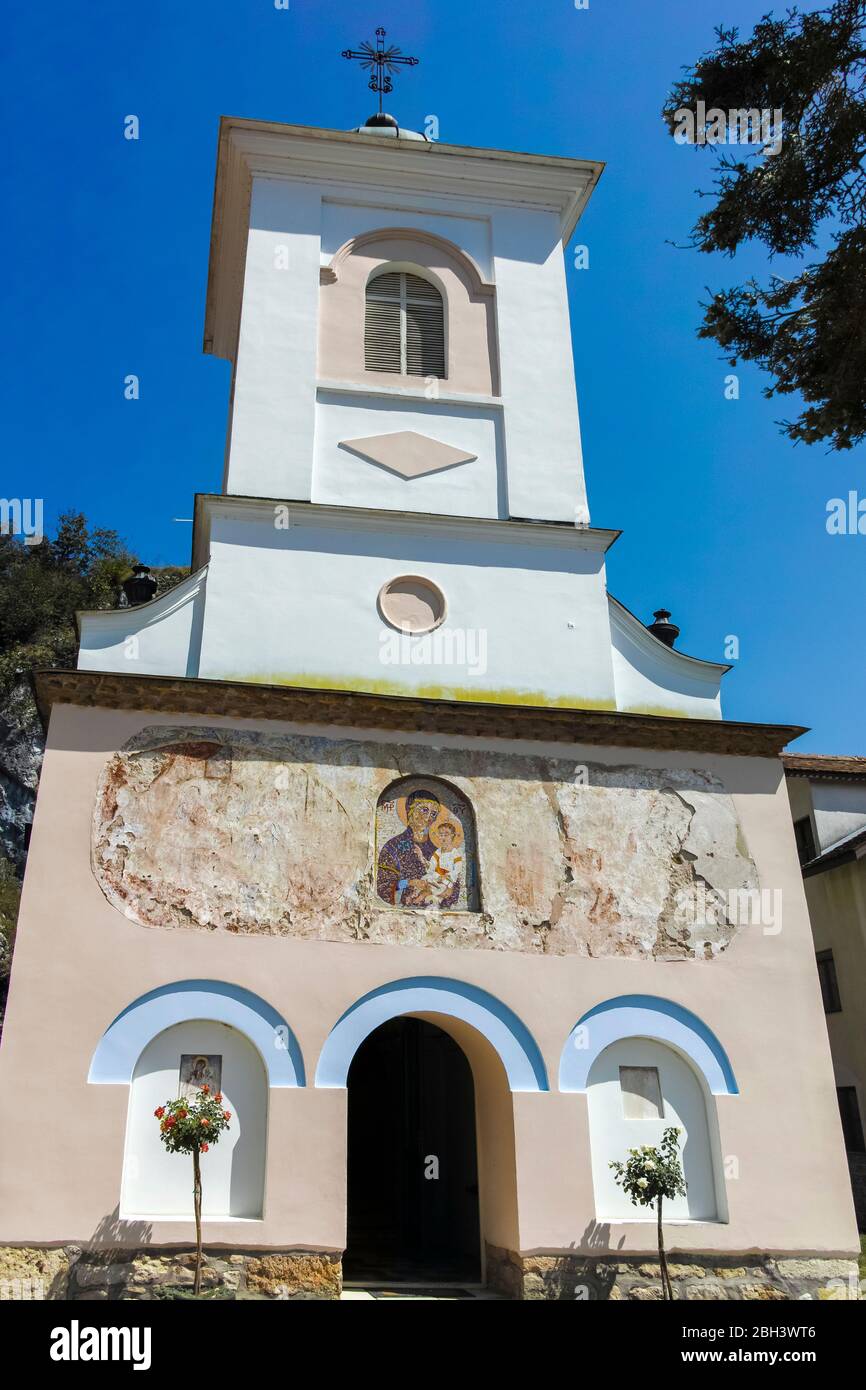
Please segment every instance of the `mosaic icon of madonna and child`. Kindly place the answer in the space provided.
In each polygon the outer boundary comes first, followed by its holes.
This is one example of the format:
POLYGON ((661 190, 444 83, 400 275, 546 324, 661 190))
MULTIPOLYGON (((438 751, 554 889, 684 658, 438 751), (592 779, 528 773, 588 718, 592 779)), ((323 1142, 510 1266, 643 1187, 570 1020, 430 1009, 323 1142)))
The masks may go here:
POLYGON ((475 910, 476 883, 474 845, 472 838, 471 814, 466 801, 451 789, 437 784, 414 779, 388 791, 377 810, 377 894, 388 905, 433 910, 475 910))

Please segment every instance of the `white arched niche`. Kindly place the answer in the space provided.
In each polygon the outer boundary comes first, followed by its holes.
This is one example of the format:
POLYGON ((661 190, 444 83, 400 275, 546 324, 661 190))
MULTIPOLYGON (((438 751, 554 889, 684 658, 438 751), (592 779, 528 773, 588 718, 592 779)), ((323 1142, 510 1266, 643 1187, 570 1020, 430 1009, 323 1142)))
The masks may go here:
POLYGON ((267 1129, 267 1080, 260 1054, 243 1034, 228 1025, 212 1021, 187 1021, 162 1031, 145 1047, 136 1064, 130 1088, 120 1212, 122 1218, 193 1219, 192 1190, 192 1158, 186 1154, 168 1154, 161 1143, 155 1109, 180 1094, 180 1066, 182 1056, 215 1056, 221 1058, 221 1089, 225 1106, 233 1115, 228 1129, 201 1159, 203 1219, 256 1219, 262 1216, 267 1129))
POLYGON ((628 1038, 611 1043, 593 1062, 588 1076, 587 1095, 596 1216, 598 1221, 656 1220, 655 1209, 635 1205, 616 1182, 609 1164, 612 1160, 626 1161, 629 1149, 657 1145, 668 1126, 680 1128, 680 1154, 688 1190, 686 1195, 663 1202, 664 1220, 699 1221, 727 1220, 714 1103, 703 1079, 679 1051, 668 1045, 646 1038, 628 1038))

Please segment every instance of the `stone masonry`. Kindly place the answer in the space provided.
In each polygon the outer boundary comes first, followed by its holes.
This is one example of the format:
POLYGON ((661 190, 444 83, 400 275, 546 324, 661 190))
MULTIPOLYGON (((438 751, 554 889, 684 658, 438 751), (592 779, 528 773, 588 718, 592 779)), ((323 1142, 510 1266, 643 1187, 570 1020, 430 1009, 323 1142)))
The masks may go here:
MULTIPOLYGON (((805 1298, 822 1300, 855 1300, 862 1296, 856 1262, 844 1259, 755 1256, 750 1254, 728 1256, 684 1254, 668 1252, 669 1270, 677 1299, 688 1301, 738 1300, 781 1301, 805 1298)), ((523 1255, 487 1246, 488 1285, 511 1299, 554 1301, 653 1301, 662 1299, 658 1260, 643 1255, 630 1258, 543 1254, 523 1255)))
MULTIPOLYGON (((103 1301, 149 1299, 192 1290, 195 1256, 191 1249, 164 1250, 99 1248, 91 1251, 73 1245, 54 1248, 0 1247, 0 1300, 34 1300, 103 1301)), ((338 1299, 343 1288, 340 1253, 302 1250, 245 1252, 227 1249, 206 1251, 203 1256, 202 1293, 234 1299, 288 1300, 293 1299, 338 1299)))

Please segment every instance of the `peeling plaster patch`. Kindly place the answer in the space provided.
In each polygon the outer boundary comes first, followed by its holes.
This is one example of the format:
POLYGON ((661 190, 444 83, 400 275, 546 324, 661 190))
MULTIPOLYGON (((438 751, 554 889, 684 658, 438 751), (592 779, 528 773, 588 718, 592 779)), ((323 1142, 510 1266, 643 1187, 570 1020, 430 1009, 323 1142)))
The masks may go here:
POLYGON ((331 940, 595 956, 710 959, 726 948, 739 928, 727 920, 698 926, 683 917, 681 902, 701 884, 721 894, 758 886, 730 798, 719 780, 702 770, 669 770, 590 764, 586 783, 571 759, 548 760, 484 751, 267 734, 202 727, 151 726, 129 741, 108 763, 101 779, 93 821, 92 869, 107 899, 132 920, 149 927, 287 935, 331 940), (483 911, 472 913, 384 908, 376 895, 373 868, 376 799, 391 781, 406 774, 445 778, 469 799, 475 811, 483 911))
POLYGON ((351 891, 363 871, 367 855, 366 836, 354 822, 327 777, 331 771, 293 760, 254 735, 234 734, 229 746, 220 731, 156 730, 152 745, 118 754, 107 767, 97 806, 93 852, 94 871, 109 900, 143 925, 322 935, 341 928, 354 908, 351 891))
POLYGON ((572 949, 594 956, 651 956, 657 959, 712 958, 728 945, 739 928, 728 920, 696 922, 681 910, 701 883, 728 899, 729 891, 758 888, 756 869, 747 852, 731 800, 719 779, 701 770, 652 770, 634 766, 608 767, 590 764, 588 786, 565 786, 560 792, 570 845, 576 846, 575 881, 565 898, 560 931, 572 939, 572 949))

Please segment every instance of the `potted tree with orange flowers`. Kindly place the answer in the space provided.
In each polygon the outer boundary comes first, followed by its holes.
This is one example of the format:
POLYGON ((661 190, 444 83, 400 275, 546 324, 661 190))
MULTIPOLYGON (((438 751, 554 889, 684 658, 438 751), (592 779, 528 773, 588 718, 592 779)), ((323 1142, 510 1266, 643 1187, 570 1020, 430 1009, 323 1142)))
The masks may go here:
POLYGON ((193 1290, 194 1295, 199 1295, 201 1288, 202 1239, 201 1232, 201 1208, 202 1192, 200 1156, 219 1141, 220 1135, 228 1129, 232 1113, 224 1108, 221 1092, 213 1093, 208 1085, 202 1085, 194 1098, 181 1098, 170 1100, 153 1112, 159 1123, 161 1140, 169 1153, 192 1154, 194 1181, 193 1194, 196 1231, 196 1259, 193 1290))

